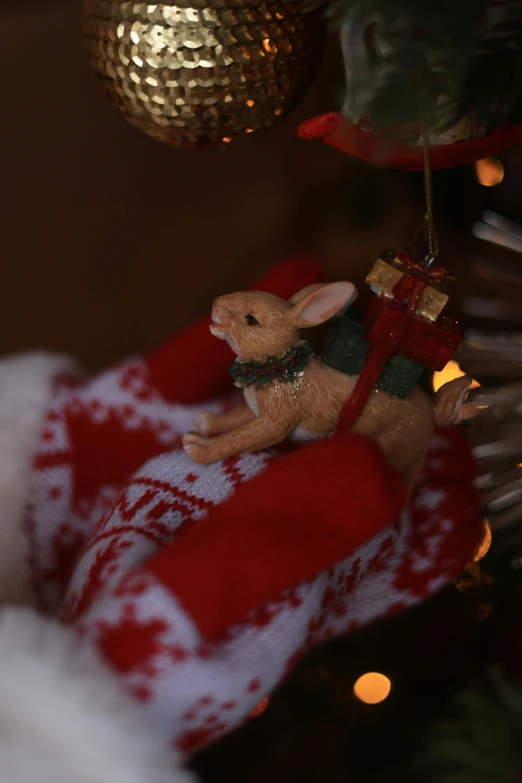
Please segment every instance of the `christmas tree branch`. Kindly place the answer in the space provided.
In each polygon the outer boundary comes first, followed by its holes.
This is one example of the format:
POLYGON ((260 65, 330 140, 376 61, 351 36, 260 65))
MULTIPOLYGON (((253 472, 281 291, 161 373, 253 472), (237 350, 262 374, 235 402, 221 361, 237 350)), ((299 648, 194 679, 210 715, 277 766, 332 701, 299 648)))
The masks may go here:
POLYGON ((428 120, 431 130, 442 131, 464 120, 471 135, 481 135, 505 123, 516 123, 522 121, 522 1, 515 0, 499 3, 494 0, 440 0, 332 0, 327 11, 333 25, 361 31, 359 37, 364 43, 364 53, 359 57, 355 52, 350 64, 350 91, 354 102, 360 94, 370 96, 367 111, 372 124, 379 126, 417 121, 421 110, 429 106, 428 120))

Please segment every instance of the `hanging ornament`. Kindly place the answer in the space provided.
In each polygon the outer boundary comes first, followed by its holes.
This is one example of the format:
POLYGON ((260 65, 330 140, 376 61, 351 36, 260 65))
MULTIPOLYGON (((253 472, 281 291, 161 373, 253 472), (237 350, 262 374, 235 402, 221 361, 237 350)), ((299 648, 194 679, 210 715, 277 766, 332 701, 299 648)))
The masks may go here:
POLYGON ((467 4, 455 14, 454 3, 419 4, 417 0, 338 0, 336 11, 342 16, 341 43, 345 66, 346 96, 340 113, 328 113, 310 119, 299 126, 299 136, 304 139, 321 139, 340 150, 370 163, 408 170, 423 170, 422 129, 418 118, 421 107, 428 115, 431 139, 430 160, 432 169, 442 169, 476 161, 514 146, 522 141, 522 84, 519 80, 522 39, 522 3, 518 0, 488 0, 467 4))
POLYGON ((413 491, 420 477, 435 428, 455 422, 472 379, 464 376, 444 385, 431 402, 417 385, 425 367, 442 371, 461 343, 460 325, 449 310, 448 295, 442 287, 449 273, 442 267, 432 265, 439 251, 433 224, 430 170, 426 152, 426 213, 423 219, 429 251, 421 263, 415 261, 408 251, 384 252, 365 279, 372 290, 370 305, 364 313, 350 309, 358 293, 349 281, 309 286, 293 295, 287 303, 264 292, 235 292, 214 300, 210 330, 214 336, 227 342, 237 357, 230 371, 237 387, 243 390, 244 404, 230 414, 215 416, 204 412, 193 421, 196 429, 183 436, 183 448, 197 464, 210 464, 246 452, 276 446, 287 439, 310 440, 353 429, 378 441, 385 456, 404 480, 407 492, 413 491), (300 331, 326 323, 334 318, 334 325, 324 353, 317 356, 300 331), (376 389, 386 394, 373 394, 376 389))
POLYGON ((298 2, 242 0, 179 0, 159 3, 83 0, 84 39, 89 61, 108 97, 129 122, 157 140, 185 148, 212 147, 229 142, 238 135, 270 129, 300 101, 319 68, 324 40, 323 10, 317 5, 304 10, 298 2))
MULTIPOLYGON (((339 429, 351 429, 363 412, 372 391, 376 388, 403 399, 407 399, 426 368, 442 371, 462 343, 461 327, 452 312, 444 285, 451 278, 445 268, 434 265, 439 249, 433 218, 431 171, 428 147, 428 136, 425 119, 421 117, 423 162, 426 202, 426 209, 419 233, 423 228, 429 251, 420 262, 415 261, 409 250, 384 251, 365 279, 372 292, 372 297, 362 323, 349 311, 339 316, 330 338, 330 344, 323 361, 333 368, 358 378, 340 417, 339 429)), ((472 380, 465 376, 443 387, 448 394, 447 412, 460 408, 461 401, 472 380), (455 385, 455 393, 449 388, 455 385)))
MULTIPOLYGON (((363 320, 350 310, 337 318, 323 362, 334 369, 357 377, 357 382, 341 415, 340 428, 351 429, 360 416, 375 388, 402 399, 407 399, 426 368, 441 371, 451 359, 462 341, 460 327, 450 308, 448 297, 440 285, 449 276, 444 268, 431 266, 432 255, 426 263, 416 263, 406 249, 396 252, 385 250, 370 271, 366 279, 373 293, 363 320)), ((465 393, 471 380, 464 376, 455 400, 457 406, 458 393, 465 393)))

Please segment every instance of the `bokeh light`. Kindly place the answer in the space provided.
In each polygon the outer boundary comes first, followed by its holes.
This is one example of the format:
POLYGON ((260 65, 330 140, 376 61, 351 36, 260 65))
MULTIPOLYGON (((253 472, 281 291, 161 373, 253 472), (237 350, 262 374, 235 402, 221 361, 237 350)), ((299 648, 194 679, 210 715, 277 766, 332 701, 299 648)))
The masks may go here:
POLYGON ((269 701, 269 697, 266 697, 260 701, 256 707, 252 710, 250 714, 250 718, 254 718, 260 716, 264 712, 268 705, 269 701))
MULTIPOLYGON (((451 360, 442 371, 434 373, 433 380, 433 387, 435 392, 445 384, 455 379, 463 376, 466 374, 461 369, 457 362, 451 360)), ((474 379, 470 388, 476 388, 481 385, 474 379)))
POLYGON ((390 679, 381 673, 373 672, 368 672, 359 677, 354 686, 354 693, 359 700, 367 704, 377 704, 382 702, 389 696, 391 689, 391 683, 390 679))
POLYGON ((491 529, 489 524, 486 519, 484 522, 484 530, 483 537, 476 549, 473 558, 474 562, 478 562, 486 555, 489 550, 491 546, 492 538, 491 529))
POLYGON ((477 180, 482 186, 491 187, 499 184, 502 182, 504 175, 504 168, 502 163, 497 157, 488 157, 475 162, 475 172, 477 180))

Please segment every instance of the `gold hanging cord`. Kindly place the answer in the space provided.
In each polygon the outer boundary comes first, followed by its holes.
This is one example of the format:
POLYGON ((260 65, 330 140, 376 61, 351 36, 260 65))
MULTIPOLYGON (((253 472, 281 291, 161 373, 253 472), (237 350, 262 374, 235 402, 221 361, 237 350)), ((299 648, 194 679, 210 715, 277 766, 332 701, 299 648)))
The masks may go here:
POLYGON ((422 232, 428 243, 429 254, 424 263, 427 267, 431 265, 439 253, 439 247, 434 223, 433 212, 433 201, 431 171, 429 159, 429 135, 424 115, 421 115, 422 140, 424 163, 424 179, 426 206, 426 210, 420 227, 416 235, 417 238, 422 232))

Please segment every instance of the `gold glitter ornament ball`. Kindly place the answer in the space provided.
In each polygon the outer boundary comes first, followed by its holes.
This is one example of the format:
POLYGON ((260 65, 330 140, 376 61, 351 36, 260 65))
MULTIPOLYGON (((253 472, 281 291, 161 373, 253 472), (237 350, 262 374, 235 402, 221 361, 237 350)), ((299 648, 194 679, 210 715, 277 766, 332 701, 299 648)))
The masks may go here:
POLYGON ((89 61, 110 99, 122 112, 127 120, 155 139, 185 148, 211 147, 228 142, 239 135, 253 133, 272 127, 299 102, 316 73, 320 63, 324 41, 323 9, 317 4, 304 10, 302 0, 291 2, 276 0, 181 0, 159 3, 83 0, 83 32, 89 61))

